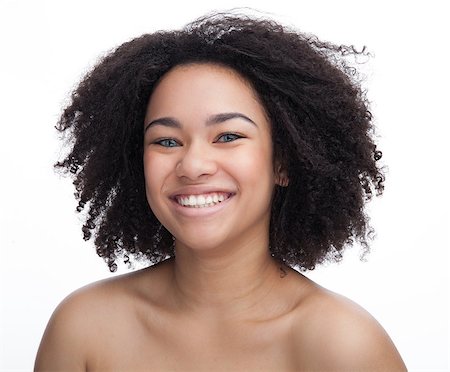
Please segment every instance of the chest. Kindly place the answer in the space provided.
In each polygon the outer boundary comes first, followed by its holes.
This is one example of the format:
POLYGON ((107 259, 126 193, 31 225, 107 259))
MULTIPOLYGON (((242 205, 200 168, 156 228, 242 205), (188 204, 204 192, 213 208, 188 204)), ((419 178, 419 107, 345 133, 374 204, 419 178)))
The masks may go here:
POLYGON ((243 324, 231 326, 224 324, 206 324, 176 323, 169 325, 165 323, 154 326, 150 330, 145 327, 135 328, 130 324, 126 327, 120 326, 103 339, 101 345, 91 357, 88 364, 89 370, 97 370, 106 371, 110 370, 157 371, 169 370, 176 371, 251 371, 256 370, 279 371, 296 369, 295 361, 288 324, 279 321, 268 324, 243 324))

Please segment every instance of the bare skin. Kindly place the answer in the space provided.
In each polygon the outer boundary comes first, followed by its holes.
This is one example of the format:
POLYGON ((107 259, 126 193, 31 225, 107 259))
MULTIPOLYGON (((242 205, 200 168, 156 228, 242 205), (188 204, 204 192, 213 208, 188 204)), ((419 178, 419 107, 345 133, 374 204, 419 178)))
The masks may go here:
POLYGON ((274 187, 288 185, 286 174, 273 162, 270 125, 262 107, 250 85, 232 70, 216 65, 195 64, 175 68, 166 74, 152 93, 145 120, 144 169, 148 202, 154 214, 175 238, 175 257, 150 268, 90 285, 69 296, 56 310, 49 323, 37 355, 35 371, 312 371, 395 371, 406 369, 399 354, 383 329, 370 315, 355 304, 322 288, 295 271, 276 262, 269 254, 270 205, 274 187), (224 199, 212 203, 211 194, 224 199))
MULTIPOLYGON (((35 365, 35 371, 251 371, 340 371, 344 370, 373 371, 402 371, 405 367, 394 345, 381 327, 369 314, 353 303, 320 287, 295 271, 270 260, 264 278, 259 277, 244 298, 239 298, 239 289, 228 287, 228 293, 222 292, 227 301, 221 301, 214 293, 219 283, 204 286, 203 293, 212 290, 214 301, 189 301, 177 291, 176 262, 172 259, 151 268, 100 282, 84 288, 69 296, 56 310, 44 335, 35 365)), ((248 290, 241 286, 242 294, 248 290)))

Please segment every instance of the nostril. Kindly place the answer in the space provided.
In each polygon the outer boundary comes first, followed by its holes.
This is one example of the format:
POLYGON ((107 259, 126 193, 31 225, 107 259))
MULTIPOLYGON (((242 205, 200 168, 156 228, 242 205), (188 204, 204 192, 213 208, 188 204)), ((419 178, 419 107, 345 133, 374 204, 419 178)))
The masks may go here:
POLYGON ((217 170, 217 165, 215 161, 205 156, 196 155, 191 153, 192 154, 187 154, 176 164, 175 169, 175 174, 179 177, 185 177, 192 180, 195 180, 203 176, 213 175, 217 170))

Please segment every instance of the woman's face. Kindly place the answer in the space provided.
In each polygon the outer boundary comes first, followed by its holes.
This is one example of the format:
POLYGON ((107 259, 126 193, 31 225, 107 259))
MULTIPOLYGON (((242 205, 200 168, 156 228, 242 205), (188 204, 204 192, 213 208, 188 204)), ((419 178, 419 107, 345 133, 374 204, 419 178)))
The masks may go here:
POLYGON ((212 64, 189 64, 175 67, 163 77, 150 97, 145 120, 144 155, 144 164, 147 199, 152 210, 161 223, 172 233, 176 240, 177 248, 181 245, 195 249, 201 249, 257 242, 268 238, 271 200, 275 179, 273 171, 271 130, 263 108, 249 84, 232 69, 212 64))

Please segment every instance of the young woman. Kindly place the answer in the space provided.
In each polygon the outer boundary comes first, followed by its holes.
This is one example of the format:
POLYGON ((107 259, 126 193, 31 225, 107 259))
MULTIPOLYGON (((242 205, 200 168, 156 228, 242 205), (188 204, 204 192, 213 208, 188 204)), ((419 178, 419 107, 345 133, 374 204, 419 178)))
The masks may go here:
POLYGON ((72 172, 80 209, 88 209, 83 231, 86 240, 94 233, 97 252, 114 272, 117 259, 149 260, 151 267, 90 285, 73 293, 58 306, 46 329, 36 360, 35 370, 88 371, 179 371, 405 370, 405 366, 388 335, 370 315, 354 303, 315 284, 294 269, 307 270, 326 260, 338 259, 345 245, 357 238, 364 246, 369 228, 362 208, 373 192, 382 193, 384 176, 376 162, 380 157, 369 134, 372 129, 369 108, 356 78, 342 56, 355 51, 319 41, 269 21, 218 13, 196 21, 180 31, 154 33, 126 42, 106 57, 82 80, 60 120, 58 129, 71 135, 73 146, 69 155, 55 166, 72 172))

